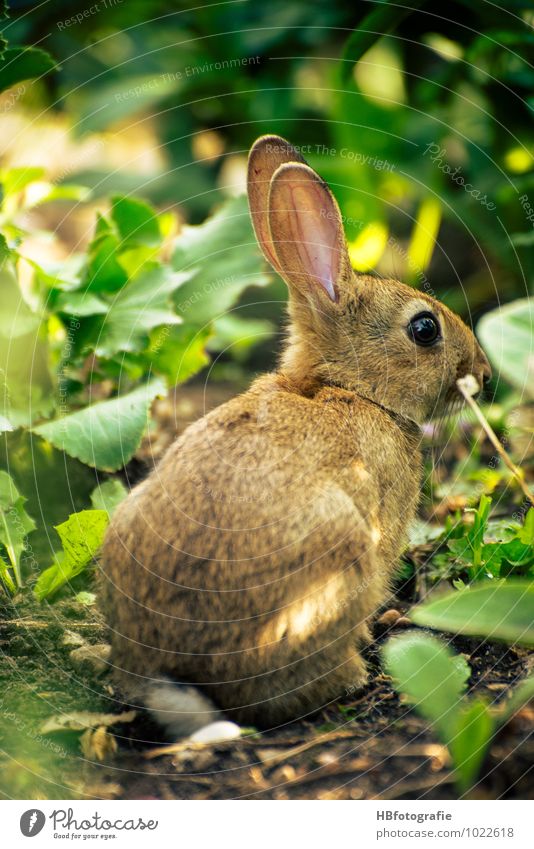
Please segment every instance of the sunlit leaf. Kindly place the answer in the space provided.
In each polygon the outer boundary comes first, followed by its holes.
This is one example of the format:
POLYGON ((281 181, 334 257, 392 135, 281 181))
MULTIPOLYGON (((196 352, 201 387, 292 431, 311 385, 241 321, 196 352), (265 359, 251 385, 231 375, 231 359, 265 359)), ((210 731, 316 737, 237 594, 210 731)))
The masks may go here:
POLYGON ((104 510, 85 510, 70 515, 69 519, 55 528, 61 540, 63 551, 57 556, 54 564, 42 572, 35 585, 34 592, 37 598, 41 601, 52 596, 63 586, 83 571, 92 561, 103 541, 105 532, 109 522, 108 513, 104 510))
POLYGON ((15 583, 4 564, 0 561, 0 577, 11 591, 15 590, 15 586, 21 586, 22 582, 20 567, 20 558, 25 546, 26 537, 36 527, 32 518, 26 513, 24 506, 26 499, 20 495, 10 475, 0 469, 0 543, 4 548, 12 568, 15 579, 15 583))
POLYGON ((512 385, 534 398, 534 299, 524 298, 498 308, 484 315, 478 324, 477 331, 483 346, 498 374, 506 378, 512 385))
POLYGON ((94 404, 62 418, 51 421, 34 428, 34 432, 46 439, 59 449, 89 465, 105 471, 114 471, 126 464, 138 447, 149 419, 149 412, 152 400, 157 396, 165 393, 165 382, 161 379, 154 379, 131 392, 113 399, 94 404))
POLYGON ((483 637, 534 647, 534 582, 514 580, 509 580, 497 584, 487 583, 442 596, 418 606, 411 611, 410 616, 413 621, 420 625, 450 632, 483 637))
POLYGON ((476 779, 494 734, 496 723, 487 703, 481 699, 474 699, 466 703, 465 707, 456 715, 454 733, 448 744, 450 749, 456 771, 459 788, 461 792, 466 792, 476 779))
POLYGON ((455 731, 456 711, 470 675, 469 667, 462 655, 454 655, 446 645, 437 639, 421 633, 413 632, 398 638, 392 639, 384 646, 384 657, 387 670, 395 678, 395 687, 408 696, 411 702, 424 717, 433 723, 445 741, 450 740, 455 731))
POLYGON ((441 220, 441 207, 439 201, 433 198, 427 198, 422 202, 418 211, 415 225, 408 250, 408 276, 411 269, 416 269, 413 275, 417 280, 417 273, 424 272, 430 264, 434 250, 441 220))
POLYGON ((148 356, 152 369, 166 376, 170 386, 184 382, 210 363, 210 359, 206 351, 206 345, 214 330, 209 324, 202 327, 188 324, 183 324, 173 327, 164 327, 155 335, 148 352, 148 356))
POLYGON ((190 272, 180 274, 165 266, 156 266, 142 271, 137 277, 122 288, 114 297, 104 318, 99 321, 94 330, 94 349, 98 355, 109 357, 120 351, 140 351, 148 342, 148 334, 154 327, 178 324, 183 320, 174 312, 170 295, 192 276, 190 272))
POLYGON ((191 279, 182 286, 175 296, 175 301, 179 314, 188 322, 202 325, 223 314, 233 305, 249 285, 264 286, 270 281, 253 232, 246 198, 240 197, 227 201, 214 215, 198 226, 185 226, 176 240, 172 264, 175 269, 195 272, 191 279))
POLYGON ((120 196, 113 199, 111 216, 117 227, 121 240, 121 249, 132 246, 143 245, 152 247, 157 246, 161 243, 162 237, 156 212, 150 205, 139 199, 120 196))
POLYGON ((122 482, 117 479, 110 479, 97 486, 91 494, 91 503, 94 509, 105 510, 110 517, 116 508, 127 495, 128 491, 122 482))
POLYGON ((57 67, 56 63, 48 53, 40 48, 30 47, 8 47, 0 57, 0 91, 4 91, 19 82, 30 79, 40 78, 57 67))

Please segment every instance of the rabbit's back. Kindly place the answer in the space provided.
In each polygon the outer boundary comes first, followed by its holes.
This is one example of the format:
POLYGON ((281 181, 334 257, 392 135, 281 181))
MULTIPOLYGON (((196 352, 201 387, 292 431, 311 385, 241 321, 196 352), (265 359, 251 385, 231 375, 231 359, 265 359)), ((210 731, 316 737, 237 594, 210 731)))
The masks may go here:
MULTIPOLYGON (((344 390, 327 387, 311 398, 296 394, 279 375, 261 377, 247 393, 229 402, 191 426, 167 453, 155 470, 116 511, 103 551, 103 591, 114 620, 114 662, 121 667, 164 672, 200 684, 228 682, 215 698, 224 708, 235 706, 234 689, 243 695, 243 675, 258 684, 258 673, 286 668, 296 675, 294 664, 316 651, 318 663, 326 645, 352 633, 354 645, 366 636, 366 620, 380 602, 400 547, 407 516, 413 512, 418 485, 416 433, 406 432, 380 408, 344 390)), ((285 686, 283 674, 264 686, 285 686)))

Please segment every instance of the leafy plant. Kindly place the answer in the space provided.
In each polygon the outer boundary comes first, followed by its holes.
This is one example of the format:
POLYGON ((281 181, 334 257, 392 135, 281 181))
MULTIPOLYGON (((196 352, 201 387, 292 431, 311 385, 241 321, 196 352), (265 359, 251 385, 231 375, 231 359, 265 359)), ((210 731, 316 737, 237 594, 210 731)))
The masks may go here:
MULTIPOLYGON (((201 226, 185 227, 176 238, 173 232, 174 217, 168 213, 159 214, 143 200, 118 195, 112 199, 109 216, 98 215, 94 236, 85 255, 52 265, 37 264, 18 244, 25 235, 19 225, 19 213, 29 209, 24 190, 44 179, 42 168, 21 168, 2 171, 4 230, 9 240, 0 242, 4 255, 0 273, 5 296, 0 311, 0 364, 5 380, 0 415, 0 428, 7 432, 49 417, 59 406, 63 415, 35 426, 34 431, 57 447, 88 464, 104 470, 115 470, 126 463, 139 444, 153 397, 190 378, 210 362, 210 354, 230 345, 246 351, 259 335, 264 338, 273 330, 267 321, 249 326, 246 320, 226 314, 247 287, 270 282, 253 235, 245 198, 231 199, 201 226), (20 288, 18 276, 22 264, 33 272, 33 286, 29 295, 20 288)), ((81 197, 77 189, 62 185, 62 195, 81 197)), ((39 195, 41 204, 57 197, 52 189, 39 195)))
POLYGON ((494 523, 490 521, 491 498, 482 495, 477 509, 468 509, 464 512, 474 518, 470 523, 459 517, 454 521, 448 517, 441 540, 446 544, 447 552, 437 554, 433 559, 433 567, 437 577, 452 577, 454 585, 459 589, 465 585, 464 579, 471 582, 487 578, 534 576, 534 507, 529 510, 522 525, 510 521, 494 523))
POLYGON ((85 510, 71 515, 69 519, 55 528, 60 538, 63 550, 56 555, 54 563, 40 574, 34 588, 34 592, 38 600, 42 601, 52 596, 67 583, 82 573, 89 566, 102 543, 109 520, 107 510, 85 510))
POLYGON ((417 606, 410 614, 410 618, 419 625, 466 635, 497 639, 534 648, 534 582, 523 580, 508 580, 495 583, 485 583, 446 594, 417 606))
POLYGON ((0 543, 9 562, 9 567, 1 556, 0 559, 0 579, 8 590, 13 592, 22 586, 22 578, 20 564, 20 558, 26 544, 26 536, 37 527, 33 520, 24 509, 25 498, 18 491, 11 477, 4 471, 0 470, 0 543))
POLYGON ((155 396, 165 394, 165 384, 161 379, 155 378, 127 394, 91 405, 60 419, 56 419, 34 428, 34 432, 43 437, 57 448, 91 466, 107 471, 114 471, 125 465, 138 447, 148 422, 151 403, 155 396))
POLYGON ((485 698, 465 696, 465 690, 470 674, 469 666, 463 657, 455 654, 437 638, 415 632, 389 640, 383 651, 385 666, 393 678, 395 688, 404 695, 421 715, 431 723, 438 737, 449 750, 454 767, 458 788, 461 793, 466 792, 476 779, 495 733, 524 704, 534 696, 534 677, 526 680, 517 687, 508 703, 502 708, 492 708, 485 698))
POLYGON ((534 298, 523 298, 502 306, 485 314, 478 324, 477 332, 498 374, 503 376, 515 387, 526 394, 530 398, 534 398, 534 353, 532 349, 532 335, 534 323, 534 298))
POLYGON ((123 483, 117 479, 109 479, 100 484, 91 494, 91 504, 95 510, 105 510, 111 517, 116 508, 127 495, 127 490, 123 483))

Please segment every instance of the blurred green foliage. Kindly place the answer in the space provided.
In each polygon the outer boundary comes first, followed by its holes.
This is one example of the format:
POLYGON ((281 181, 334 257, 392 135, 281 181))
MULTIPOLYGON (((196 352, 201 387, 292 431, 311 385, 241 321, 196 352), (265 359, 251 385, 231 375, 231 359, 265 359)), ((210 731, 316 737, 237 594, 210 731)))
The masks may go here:
POLYGON ((481 337, 497 370, 517 392, 531 389, 532 289, 534 225, 534 130, 530 119, 534 98, 534 69, 530 63, 534 14, 530 2, 515 0, 505 8, 456 0, 444 16, 437 2, 328 4, 273 1, 266 9, 248 0, 190 9, 182 2, 99 0, 91 5, 80 2, 37 5, 12 4, 0 50, 0 88, 12 86, 0 111, 21 110, 27 135, 38 116, 62 120, 63 131, 81 148, 79 158, 54 171, 30 161, 0 169, 0 366, 2 374, 0 429, 13 449, 22 440, 12 431, 28 427, 37 444, 99 470, 115 471, 128 462, 140 444, 153 398, 211 366, 210 378, 272 366, 276 344, 271 339, 283 315, 286 287, 265 266, 252 233, 243 183, 247 150, 258 134, 279 133, 290 139, 334 189, 344 216, 354 268, 397 276, 442 299, 472 322, 484 312, 481 337), (89 209, 91 236, 80 244, 62 230, 89 209), (34 241, 61 246, 59 260, 40 259, 34 241), (97 139, 103 155, 87 157, 83 145, 88 138, 97 139), (521 298, 498 313, 489 308, 521 298), (138 167, 137 159, 146 154, 148 164, 138 167), (105 154, 117 145, 114 162, 105 154))
POLYGON ((62 65, 59 72, 46 78, 44 100, 52 108, 67 112, 78 135, 125 125, 132 131, 154 122, 169 167, 148 179, 123 168, 109 172, 83 169, 75 178, 100 194, 139 192, 159 204, 180 204, 191 221, 201 221, 233 184, 229 161, 244 154, 256 136, 273 131, 308 149, 310 161, 333 186, 345 215, 356 267, 396 270, 419 284, 430 276, 433 289, 466 315, 531 290, 533 229, 521 198, 532 193, 534 182, 534 133, 531 117, 534 93, 532 6, 529 0, 514 0, 505 6, 459 0, 444 7, 436 0, 412 2, 408 7, 390 3, 301 2, 276 0, 265 6, 251 2, 217 4, 190 10, 184 2, 102 0, 89 10, 84 2, 44 4, 10 22, 5 34, 27 44, 42 40, 62 65), (207 132, 215 135, 205 144, 207 132))

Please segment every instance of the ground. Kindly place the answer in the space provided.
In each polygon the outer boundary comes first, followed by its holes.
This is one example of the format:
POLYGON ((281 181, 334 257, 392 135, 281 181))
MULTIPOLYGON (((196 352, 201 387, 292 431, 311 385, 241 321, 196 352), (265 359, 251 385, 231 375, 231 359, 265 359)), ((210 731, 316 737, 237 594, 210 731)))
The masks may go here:
MULTIPOLYGON (((134 717, 122 703, 106 670, 106 630, 97 605, 81 605, 69 594, 52 603, 38 604, 27 590, 9 601, 5 597, 0 615, 0 633, 3 661, 0 671, 0 791, 4 798, 193 799, 218 798, 307 799, 458 799, 448 754, 422 719, 400 701, 380 665, 380 646, 389 636, 413 627, 405 615, 429 585, 427 566, 433 545, 426 543, 410 550, 416 573, 400 582, 384 609, 400 612, 386 617, 397 621, 388 627, 379 611, 374 627, 375 641, 366 654, 371 673, 368 688, 343 698, 312 719, 260 734, 252 731, 240 739, 209 747, 175 746, 168 751, 157 727, 140 711, 134 717), (97 715, 126 712, 120 721, 97 715), (49 719, 57 717, 62 727, 54 731, 49 719)), ((479 781, 470 794, 478 798, 534 798, 531 770, 534 763, 533 708, 527 705, 502 729, 492 743, 479 781)), ((470 689, 496 703, 508 697, 512 686, 532 671, 534 655, 518 648, 458 637, 451 640, 452 646, 466 657, 472 669, 470 689)), ((182 406, 160 402, 157 430, 152 434, 150 452, 163 450, 168 441, 168 420, 172 420, 171 432, 179 430, 189 421, 223 399, 227 389, 222 388, 207 402, 203 391, 192 391, 182 406)), ((127 471, 129 479, 141 476, 149 448, 147 442, 127 471)))

